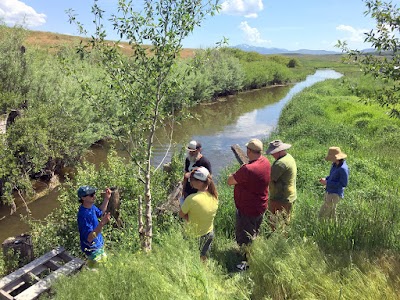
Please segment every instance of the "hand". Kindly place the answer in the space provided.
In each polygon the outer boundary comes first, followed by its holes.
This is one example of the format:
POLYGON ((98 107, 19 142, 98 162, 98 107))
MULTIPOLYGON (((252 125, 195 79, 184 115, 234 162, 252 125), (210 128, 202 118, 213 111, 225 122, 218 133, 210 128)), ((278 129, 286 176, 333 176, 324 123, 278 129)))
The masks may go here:
POLYGON ((105 213, 102 217, 100 222, 102 226, 103 226, 109 222, 111 218, 111 216, 110 212, 106 212, 108 213, 105 213))
POLYGON ((319 181, 321 184, 326 185, 326 178, 320 178, 319 181))
POLYGON ((104 198, 109 200, 111 196, 112 192, 110 188, 106 188, 104 194, 104 198))
POLYGON ((184 178, 189 179, 191 174, 191 172, 187 172, 184 174, 184 178))

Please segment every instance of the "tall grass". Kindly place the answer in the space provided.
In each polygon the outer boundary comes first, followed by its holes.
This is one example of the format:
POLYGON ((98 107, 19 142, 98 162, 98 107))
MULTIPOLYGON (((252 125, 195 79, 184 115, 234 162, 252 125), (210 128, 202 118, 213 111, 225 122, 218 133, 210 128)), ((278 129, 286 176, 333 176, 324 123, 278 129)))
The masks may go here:
MULTIPOLYGON (((400 207, 398 187, 400 183, 398 175, 400 162, 399 157, 400 120, 390 119, 383 108, 373 105, 366 106, 347 90, 348 81, 332 80, 317 85, 294 98, 283 111, 277 130, 271 138, 280 138, 294 145, 290 150, 298 164, 298 182, 299 196, 294 210, 292 224, 293 234, 311 236, 324 248, 348 250, 357 249, 378 249, 382 248, 399 250, 398 234, 400 226, 399 206, 400 207), (338 223, 319 222, 317 216, 323 197, 323 190, 317 179, 328 175, 330 166, 324 159, 329 146, 340 146, 348 156, 347 161, 350 167, 350 182, 345 191, 345 197, 338 206, 338 223)), ((373 89, 376 83, 366 78, 365 86, 373 89)))
POLYGON ((326 256, 311 239, 287 239, 281 235, 275 233, 270 239, 266 240, 262 238, 256 240, 253 246, 250 261, 249 277, 254 283, 252 299, 266 299, 267 296, 277 300, 284 299, 398 299, 399 285, 399 279, 387 277, 387 268, 383 265, 394 260, 388 256, 383 256, 382 261, 386 262, 381 265, 374 261, 369 261, 367 256, 360 264, 361 268, 354 264, 342 264, 345 259, 339 251, 336 255, 326 256))
POLYGON ((57 299, 71 299, 71 290, 75 299, 82 299, 95 298, 111 300, 116 299, 250 299, 250 290, 248 285, 241 276, 227 276, 217 264, 213 261, 202 263, 199 258, 198 246, 197 241, 184 238, 181 233, 182 228, 178 226, 173 226, 173 230, 164 234, 159 244, 154 246, 151 254, 140 252, 133 254, 128 250, 122 251, 111 256, 108 262, 96 272, 85 270, 79 274, 67 280, 60 280, 56 287, 57 293, 57 299))

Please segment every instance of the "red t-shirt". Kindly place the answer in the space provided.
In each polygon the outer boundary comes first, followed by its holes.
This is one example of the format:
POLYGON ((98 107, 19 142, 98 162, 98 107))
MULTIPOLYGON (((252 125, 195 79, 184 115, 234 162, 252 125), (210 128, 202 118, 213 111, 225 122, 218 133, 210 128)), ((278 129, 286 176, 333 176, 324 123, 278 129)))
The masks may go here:
POLYGON ((271 166, 269 161, 266 157, 262 156, 259 159, 252 161, 247 164, 241 166, 241 167, 233 176, 237 183, 234 188, 234 198, 236 207, 240 212, 242 214, 249 216, 258 216, 264 213, 267 207, 268 201, 268 187, 270 179, 271 166))

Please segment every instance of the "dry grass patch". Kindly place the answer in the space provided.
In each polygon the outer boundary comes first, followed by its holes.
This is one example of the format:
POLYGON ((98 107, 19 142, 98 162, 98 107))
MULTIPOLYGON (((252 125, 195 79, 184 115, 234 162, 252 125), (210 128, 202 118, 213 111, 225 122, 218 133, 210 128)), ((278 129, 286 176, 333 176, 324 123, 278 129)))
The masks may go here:
MULTIPOLYGON (((48 50, 51 52, 56 52, 59 48, 67 45, 72 46, 78 45, 81 41, 85 42, 89 42, 90 39, 82 37, 63 34, 49 32, 35 31, 28 31, 26 42, 27 46, 33 46, 48 50)), ((188 49, 182 49, 180 53, 180 58, 184 59, 194 57, 196 49, 186 48, 188 49)), ((130 45, 126 42, 120 42, 119 47, 124 54, 128 55, 132 54, 132 50, 130 45)), ((114 43, 111 40, 110 43, 114 43)))

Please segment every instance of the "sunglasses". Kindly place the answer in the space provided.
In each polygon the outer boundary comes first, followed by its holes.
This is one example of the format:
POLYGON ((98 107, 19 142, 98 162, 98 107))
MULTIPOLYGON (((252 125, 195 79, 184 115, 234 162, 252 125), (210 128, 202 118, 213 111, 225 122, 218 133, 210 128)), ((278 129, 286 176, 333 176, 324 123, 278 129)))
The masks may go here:
POLYGON ((94 197, 95 195, 95 193, 90 194, 86 195, 87 196, 94 197))

